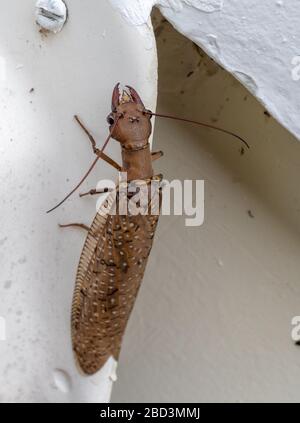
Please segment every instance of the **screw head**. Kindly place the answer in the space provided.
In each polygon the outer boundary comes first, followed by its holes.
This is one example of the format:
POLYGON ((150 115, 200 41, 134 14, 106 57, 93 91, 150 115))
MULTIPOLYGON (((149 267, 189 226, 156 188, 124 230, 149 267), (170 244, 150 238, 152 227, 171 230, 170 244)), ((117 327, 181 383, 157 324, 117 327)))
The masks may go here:
POLYGON ((66 21, 67 17, 67 9, 66 5, 63 0, 38 0, 36 3, 35 18, 36 16, 36 23, 44 30, 55 33, 59 32, 63 27, 66 21))

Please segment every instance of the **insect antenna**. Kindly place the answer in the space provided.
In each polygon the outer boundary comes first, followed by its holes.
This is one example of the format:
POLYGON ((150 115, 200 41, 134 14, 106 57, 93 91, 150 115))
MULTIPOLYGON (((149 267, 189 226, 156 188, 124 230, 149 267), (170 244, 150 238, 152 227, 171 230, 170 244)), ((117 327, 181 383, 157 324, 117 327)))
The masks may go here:
POLYGON ((146 114, 149 114, 155 116, 160 117, 177 120, 189 123, 196 124, 200 126, 205 127, 219 131, 225 133, 234 137, 238 139, 249 149, 251 149, 249 145, 243 138, 236 134, 230 131, 217 127, 216 126, 201 122, 183 118, 170 115, 156 113, 149 111, 145 111, 146 114))
MULTIPOLYGON (((49 213, 53 211, 63 204, 81 185, 85 180, 91 172, 100 158, 98 155, 92 164, 89 169, 80 181, 70 193, 62 200, 55 206, 45 213, 49 213)), ((111 128, 109 134, 102 147, 100 151, 100 153, 102 153, 106 147, 111 137, 112 137, 113 131, 117 123, 120 116, 117 116, 114 123, 111 128)))

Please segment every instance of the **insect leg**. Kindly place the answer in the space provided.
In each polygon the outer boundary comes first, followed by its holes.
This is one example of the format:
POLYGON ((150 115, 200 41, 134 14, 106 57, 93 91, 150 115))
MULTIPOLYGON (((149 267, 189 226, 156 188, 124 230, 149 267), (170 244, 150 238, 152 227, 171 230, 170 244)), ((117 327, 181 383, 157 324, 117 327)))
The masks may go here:
POLYGON ((102 152, 98 149, 97 148, 95 154, 96 154, 105 161, 116 169, 116 170, 121 171, 122 171, 122 167, 112 159, 108 156, 102 152))
POLYGON ((92 146, 93 152, 100 157, 109 164, 119 171, 123 170, 122 169, 121 166, 108 156, 99 150, 96 146, 96 142, 94 138, 88 130, 81 121, 77 115, 74 116, 75 119, 83 130, 87 135, 91 142, 92 146))
POLYGON ((81 197, 89 195, 92 195, 101 194, 113 191, 113 189, 111 188, 105 188, 101 189, 98 190, 96 189, 91 189, 90 191, 83 193, 79 194, 80 196, 81 197))
POLYGON ((163 156, 163 152, 161 151, 156 151, 158 152, 153 152, 151 153, 151 157, 152 161, 156 160, 163 156))
POLYGON ((64 224, 66 225, 59 224, 60 229, 61 228, 74 227, 78 227, 84 229, 88 231, 90 231, 90 227, 84 224, 80 223, 72 223, 68 224, 64 224))

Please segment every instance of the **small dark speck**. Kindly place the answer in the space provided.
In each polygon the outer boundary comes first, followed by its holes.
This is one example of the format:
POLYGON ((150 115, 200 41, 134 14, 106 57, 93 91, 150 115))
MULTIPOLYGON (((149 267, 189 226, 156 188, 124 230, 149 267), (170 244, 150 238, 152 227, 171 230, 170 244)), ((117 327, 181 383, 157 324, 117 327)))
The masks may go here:
POLYGON ((265 109, 264 114, 265 116, 270 117, 271 117, 270 113, 266 110, 265 109))
POLYGON ((254 216, 251 210, 249 209, 247 212, 249 217, 252 218, 254 218, 254 216))
POLYGON ((1 246, 7 241, 7 237, 6 237, 2 239, 0 239, 0 246, 1 246))
POLYGON ((182 90, 181 89, 180 94, 184 94, 185 92, 186 91, 182 90))
POLYGON ((11 287, 12 283, 12 281, 11 280, 7 280, 4 285, 4 286, 5 289, 9 289, 11 287))
POLYGON ((186 76, 187 78, 193 75, 194 73, 194 71, 192 71, 188 72, 188 74, 186 76))
POLYGON ((36 89, 32 88, 29 90, 29 93, 33 93, 35 90, 36 89))
POLYGON ((19 264, 23 264, 26 263, 27 259, 26 256, 22 256, 24 257, 21 257, 18 261, 19 264))
POLYGON ((229 102, 230 98, 228 96, 226 99, 226 102, 229 102))
POLYGON ((248 97, 247 95, 245 96, 244 97, 244 101, 247 101, 248 97))
POLYGON ((244 155, 245 151, 244 147, 241 147, 240 150, 240 154, 241 156, 244 155))
POLYGON ((299 340, 295 342, 295 344, 296 346, 300 346, 300 340, 299 340))

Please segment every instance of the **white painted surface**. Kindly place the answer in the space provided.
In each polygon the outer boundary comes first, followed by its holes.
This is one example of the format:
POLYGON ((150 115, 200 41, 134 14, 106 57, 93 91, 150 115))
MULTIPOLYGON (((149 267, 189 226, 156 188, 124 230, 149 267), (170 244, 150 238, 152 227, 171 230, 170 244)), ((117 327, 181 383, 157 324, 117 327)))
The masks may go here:
POLYGON ((184 224, 185 217, 161 217, 146 273, 125 339, 118 369, 118 381, 113 388, 112 402, 151 401, 202 402, 300 401, 300 350, 292 339, 292 318, 300 314, 299 254, 300 248, 300 143, 274 120, 264 114, 264 109, 246 89, 228 73, 221 69, 186 39, 171 29, 167 23, 157 23, 159 71, 158 110, 208 122, 235 131, 250 143, 251 149, 241 156, 239 142, 223 134, 157 118, 155 127, 153 148, 164 150, 165 156, 155 163, 155 169, 169 179, 205 179, 205 222, 200 228, 187 228, 184 224))
POLYGON ((174 26, 178 30, 204 49, 211 57, 241 81, 265 106, 274 117, 283 125, 299 138, 300 134, 300 121, 298 112, 300 108, 300 59, 299 46, 300 42, 299 7, 298 0, 239 0, 110 0, 131 25, 137 26, 142 25, 147 21, 153 5, 158 5, 163 14, 174 26))
MULTIPOLYGON (((59 230, 57 224, 75 221, 89 223, 95 213, 95 198, 79 199, 76 194, 62 208, 47 216, 45 211, 61 199, 79 180, 94 159, 87 138, 73 121, 73 114, 78 113, 101 145, 108 134, 106 117, 110 110, 112 88, 116 82, 128 83, 140 91, 147 104, 154 109, 156 97, 156 65, 155 42, 149 50, 152 34, 147 25, 142 31, 129 26, 107 2, 89 1, 87 6, 78 0, 68 2, 69 18, 59 34, 41 35, 35 21, 35 0, 13 0, 0 6, 0 63, 1 165, 0 169, 1 197, 0 259, 1 263, 0 296, 0 317, 5 318, 6 340, 2 341, 4 331, 0 335, 0 401, 44 402, 108 401, 112 382, 115 377, 114 363, 110 361, 101 372, 92 377, 81 376, 75 366, 70 343, 70 309, 76 269, 85 234, 78 230, 59 230)), ((101 162, 81 189, 93 188, 99 179, 111 177, 116 173, 105 164, 101 162)), ((111 142, 107 152, 119 159, 118 144, 111 142)))

